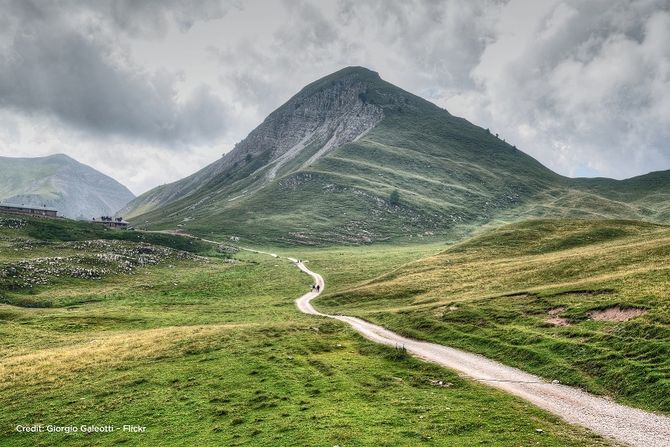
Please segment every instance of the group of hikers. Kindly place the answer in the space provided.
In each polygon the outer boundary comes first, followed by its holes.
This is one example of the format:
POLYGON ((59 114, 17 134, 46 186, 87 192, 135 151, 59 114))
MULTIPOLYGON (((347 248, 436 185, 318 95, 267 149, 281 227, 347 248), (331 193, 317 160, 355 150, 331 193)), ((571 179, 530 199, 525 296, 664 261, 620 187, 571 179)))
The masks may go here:
MULTIPOLYGON (((320 285, 318 284, 314 284, 312 285, 311 286, 311 290, 312 292, 317 291, 315 292, 320 292, 320 285)), ((297 262, 299 264, 303 262, 301 259, 298 259, 297 262)))

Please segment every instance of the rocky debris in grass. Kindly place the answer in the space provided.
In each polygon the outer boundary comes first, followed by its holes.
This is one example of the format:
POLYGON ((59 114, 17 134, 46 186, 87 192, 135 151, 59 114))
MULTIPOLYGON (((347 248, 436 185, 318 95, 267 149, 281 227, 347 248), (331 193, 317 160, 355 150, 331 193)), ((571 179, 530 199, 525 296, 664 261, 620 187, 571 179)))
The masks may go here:
POLYGON ((239 252, 239 248, 238 248, 234 246, 223 244, 222 244, 218 246, 218 250, 223 253, 228 254, 234 254, 238 252, 239 252))
POLYGON ((14 218, 0 217, 0 228, 15 229, 19 229, 25 227, 27 222, 23 219, 18 218, 14 218))
MULTIPOLYGON (((457 305, 453 304, 448 304, 450 305, 443 305, 439 306, 434 309, 434 315, 439 318, 444 318, 449 313, 454 312, 460 309, 457 305)), ((425 302, 429 302, 434 301, 432 298, 425 302)))
POLYGON ((452 383, 443 381, 443 380, 432 379, 429 381, 432 386, 434 386, 446 388, 453 386, 453 384, 452 383))
POLYGON ((142 243, 138 244, 124 241, 106 240, 92 240, 70 242, 54 245, 54 249, 79 250, 82 254, 63 256, 42 257, 31 259, 24 259, 13 263, 0 264, 0 286, 10 289, 23 289, 47 284, 57 278, 71 278, 93 280, 99 280, 103 277, 110 274, 133 274, 138 268, 155 265, 170 260, 203 260, 207 259, 189 253, 169 248, 142 243))
MULTIPOLYGON (((66 277, 86 279, 99 279, 110 271, 108 269, 97 267, 86 267, 75 264, 74 257, 45 257, 27 260, 22 260, 9 265, 0 266, 0 282, 3 286, 11 289, 24 288, 31 288, 38 285, 46 285, 52 277, 66 277)), ((78 264, 84 263, 82 261, 86 257, 79 257, 78 264)))
POLYGON ((566 310, 565 307, 557 307, 549 310, 548 313, 549 315, 554 316, 559 314, 565 311, 566 310))
POLYGON ((135 243, 123 241, 111 240, 88 240, 64 243, 62 247, 80 250, 104 250, 106 254, 119 255, 137 259, 138 264, 142 265, 147 264, 155 264, 168 259, 185 260, 206 260, 206 258, 195 255, 188 252, 177 250, 171 248, 143 243, 135 243))
POLYGON ((53 245, 51 242, 29 239, 17 239, 12 241, 12 248, 16 251, 27 251, 32 250, 38 247, 41 247, 53 245))
POLYGON ((647 311, 639 308, 623 308, 619 306, 614 306, 605 309, 595 310, 588 313, 590 319, 598 321, 610 321, 623 322, 642 315, 647 311))

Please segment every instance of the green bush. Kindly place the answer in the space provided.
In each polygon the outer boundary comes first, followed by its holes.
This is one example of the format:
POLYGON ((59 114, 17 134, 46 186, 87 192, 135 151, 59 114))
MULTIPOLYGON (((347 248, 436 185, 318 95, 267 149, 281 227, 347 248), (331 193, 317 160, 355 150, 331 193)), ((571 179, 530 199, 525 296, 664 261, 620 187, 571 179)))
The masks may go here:
POLYGON ((398 190, 397 189, 393 191, 392 191, 389 197, 389 201, 390 205, 394 206, 398 206, 400 203, 400 195, 398 190))

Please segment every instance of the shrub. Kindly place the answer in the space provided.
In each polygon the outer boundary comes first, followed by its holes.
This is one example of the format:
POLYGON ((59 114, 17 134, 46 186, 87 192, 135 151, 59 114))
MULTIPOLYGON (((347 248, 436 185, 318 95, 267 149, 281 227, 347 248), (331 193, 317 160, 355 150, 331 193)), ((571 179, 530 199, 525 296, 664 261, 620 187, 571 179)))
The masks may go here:
POLYGON ((395 206, 399 205, 400 203, 400 195, 398 190, 397 189, 393 191, 392 191, 389 197, 389 201, 390 205, 395 206))

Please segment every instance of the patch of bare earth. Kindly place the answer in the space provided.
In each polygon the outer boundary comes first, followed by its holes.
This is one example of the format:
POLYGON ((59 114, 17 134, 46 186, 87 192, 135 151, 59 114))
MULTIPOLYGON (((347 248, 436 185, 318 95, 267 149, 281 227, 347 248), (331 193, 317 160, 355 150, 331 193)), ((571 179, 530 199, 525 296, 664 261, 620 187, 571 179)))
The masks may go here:
POLYGON ((565 311, 565 307, 559 307, 548 310, 549 317, 545 321, 550 324, 557 326, 566 326, 570 325, 570 321, 567 319, 559 316, 559 314, 565 311))
POLYGON ((647 310, 636 308, 622 308, 618 306, 589 312, 589 316, 592 320, 603 321, 615 321, 619 322, 626 321, 644 314, 647 310))

